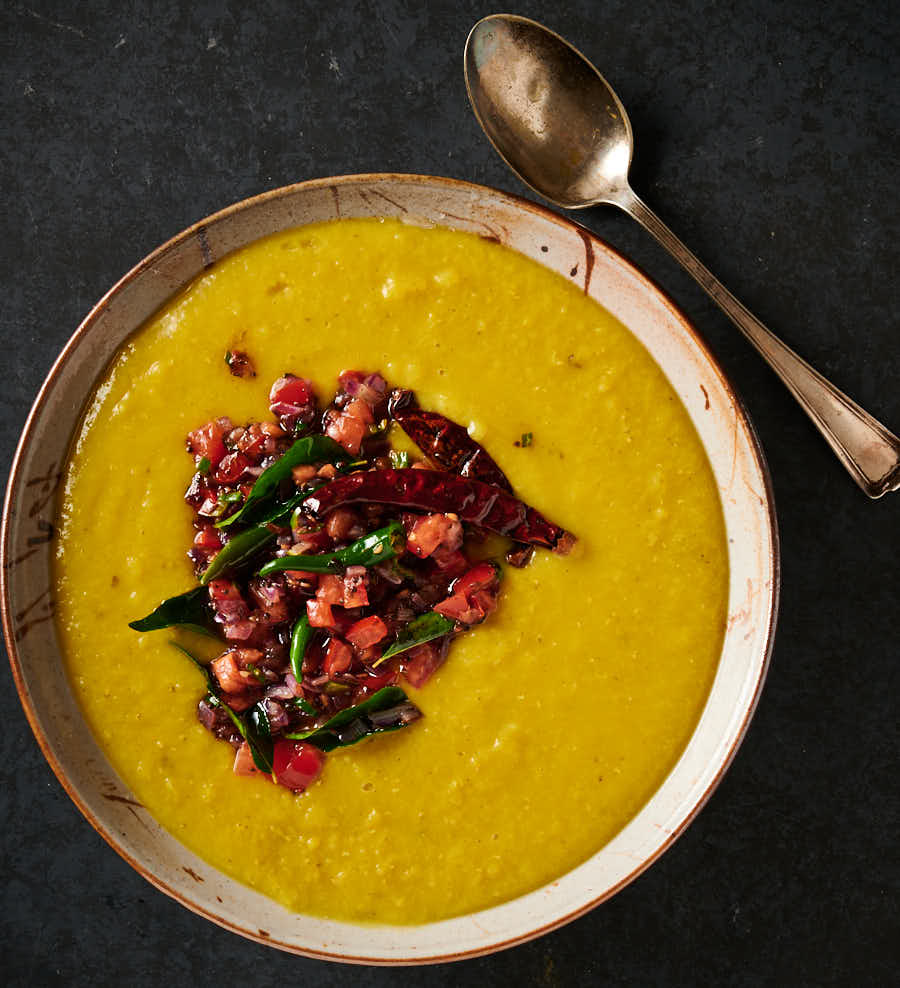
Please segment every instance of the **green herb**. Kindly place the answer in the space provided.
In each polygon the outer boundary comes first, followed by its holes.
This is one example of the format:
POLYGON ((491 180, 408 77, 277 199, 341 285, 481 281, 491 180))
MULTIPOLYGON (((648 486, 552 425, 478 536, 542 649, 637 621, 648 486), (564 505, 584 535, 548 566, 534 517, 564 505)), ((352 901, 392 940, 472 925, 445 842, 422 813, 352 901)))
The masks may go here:
POLYGON ((324 461, 333 462, 341 462, 349 458, 343 448, 327 436, 321 435, 312 435, 295 441, 285 454, 265 470, 256 480, 241 509, 234 514, 216 524, 220 527, 229 525, 236 521, 260 520, 247 518, 253 508, 259 507, 266 501, 275 497, 281 482, 290 478, 292 469, 299 465, 324 461))
POLYGON ((434 611, 430 611, 416 618, 400 631, 396 639, 372 666, 376 666, 393 656, 419 645, 440 637, 453 631, 456 623, 434 611))
POLYGON ((199 462, 197 468, 198 472, 205 475, 209 473, 211 468, 211 463, 208 457, 203 457, 199 462))
POLYGON ((297 621, 292 632, 290 648, 290 664, 293 675, 299 684, 303 677, 302 665, 306 648, 312 633, 307 616, 305 612, 297 621))
POLYGON ((233 356, 232 352, 228 349, 225 353, 225 361, 228 366, 231 367, 233 356))
POLYGON ((273 747, 267 714, 258 703, 248 713, 246 721, 238 715, 215 693, 210 692, 205 699, 212 706, 223 709, 248 745, 255 765, 266 774, 271 774, 273 770, 273 747))
POLYGON ((246 562, 271 541, 276 538, 276 533, 263 524, 240 533, 232 538, 213 558, 199 580, 204 587, 225 573, 246 562))
POLYGON ((227 505, 236 503, 242 500, 243 496, 242 492, 239 490, 232 491, 219 494, 217 500, 221 503, 227 505))
POLYGON ((314 555, 295 554, 276 558, 268 563, 259 571, 259 575, 264 576, 271 573, 292 570, 321 573, 339 573, 348 566, 359 565, 369 567, 394 558, 404 547, 403 525, 395 521, 384 527, 372 532, 336 552, 314 555))
POLYGON ((521 437, 520 446, 524 448, 532 445, 533 437, 533 433, 527 432, 528 433, 523 433, 521 437))
POLYGON ((201 586, 164 600, 160 605, 144 618, 129 623, 129 627, 136 631, 143 632, 161 629, 177 625, 205 634, 215 634, 216 626, 209 605, 208 591, 201 586))
POLYGON ((249 710, 246 717, 244 737, 248 744, 256 767, 267 774, 271 774, 273 770, 273 745, 269 720, 262 700, 249 710))
POLYGON ((404 469, 410 467, 410 456, 408 452, 402 451, 391 450, 389 456, 391 464, 394 469, 404 469))
POLYGON ((325 752, 352 745, 368 736, 400 729, 421 716, 421 712, 409 701, 403 690, 397 687, 385 687, 361 703, 341 711, 320 727, 310 731, 285 734, 286 738, 305 741, 325 752))

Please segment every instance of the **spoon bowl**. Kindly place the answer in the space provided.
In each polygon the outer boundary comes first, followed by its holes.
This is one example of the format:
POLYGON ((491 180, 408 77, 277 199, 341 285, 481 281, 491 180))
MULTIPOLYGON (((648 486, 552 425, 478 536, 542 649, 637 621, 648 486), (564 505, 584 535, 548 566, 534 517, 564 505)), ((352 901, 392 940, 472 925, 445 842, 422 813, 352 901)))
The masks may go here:
POLYGON ((595 67, 579 52, 558 35, 524 18, 500 15, 480 20, 471 31, 465 51, 466 83, 474 112, 490 141, 514 172, 536 192, 565 209, 580 209, 603 202, 616 203, 628 186, 627 177, 633 150, 632 130, 625 110, 618 97, 595 67))
POLYGON ((799 402, 858 485, 872 499, 900 488, 900 440, 789 348, 738 301, 632 190, 627 179, 633 151, 633 136, 625 108, 601 74, 576 48, 542 25, 520 16, 500 14, 484 18, 472 28, 465 47, 464 67, 467 90, 474 113, 489 140, 511 169, 538 194, 565 209, 580 209, 603 203, 616 205, 642 224, 702 287, 752 343, 799 402))

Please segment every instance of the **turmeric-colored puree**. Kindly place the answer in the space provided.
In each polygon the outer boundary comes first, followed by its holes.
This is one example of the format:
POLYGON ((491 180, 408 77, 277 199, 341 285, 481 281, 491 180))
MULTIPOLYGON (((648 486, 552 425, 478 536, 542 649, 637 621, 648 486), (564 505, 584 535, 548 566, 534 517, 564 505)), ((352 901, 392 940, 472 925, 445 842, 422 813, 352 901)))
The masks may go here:
MULTIPOLYGON (((95 735, 122 779, 165 827, 215 866, 297 911, 346 920, 421 923, 488 907, 538 887, 582 862, 618 832, 662 783, 693 731, 713 679, 724 630, 728 558, 721 510, 709 463, 683 406, 647 352, 616 320, 564 279, 506 248, 460 233, 375 220, 346 220, 287 231, 251 245, 216 264, 132 337, 112 363, 91 401, 66 470, 56 568, 59 627, 71 681, 95 735), (519 496, 580 538, 568 558, 540 550, 525 570, 506 569, 498 609, 485 624, 454 642, 448 661, 421 691, 408 691, 425 716, 409 728, 330 754, 320 779, 302 797, 260 779, 232 775, 233 750, 199 726, 195 708, 204 691, 202 675, 169 644, 170 631, 136 634, 126 624, 195 582, 188 559, 191 511, 181 499, 194 468, 184 446, 187 431, 224 414, 238 422, 268 418, 267 387, 286 370, 313 379, 321 396, 332 395, 339 370, 381 370, 392 386, 414 388, 422 404, 467 425, 509 476, 519 496), (223 357, 229 347, 248 351, 259 373, 249 380, 232 377, 223 357)), ((180 640, 211 655, 203 640, 181 633, 180 640)))

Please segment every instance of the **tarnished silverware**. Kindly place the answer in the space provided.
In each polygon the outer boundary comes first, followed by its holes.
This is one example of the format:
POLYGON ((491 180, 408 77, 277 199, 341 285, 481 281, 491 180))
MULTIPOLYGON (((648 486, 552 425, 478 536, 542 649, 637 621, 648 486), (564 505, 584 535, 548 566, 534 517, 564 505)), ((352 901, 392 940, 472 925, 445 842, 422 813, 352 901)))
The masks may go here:
POLYGON ((466 44, 464 65, 467 89, 474 113, 488 138, 512 170, 537 193, 564 209, 580 209, 599 204, 616 205, 642 224, 697 281, 748 338, 802 406, 856 482, 871 499, 900 488, 900 440, 781 341, 738 301, 632 191, 627 179, 633 151, 633 133, 625 109, 608 83, 581 53, 556 34, 526 18, 501 14, 484 18, 473 27, 466 44))

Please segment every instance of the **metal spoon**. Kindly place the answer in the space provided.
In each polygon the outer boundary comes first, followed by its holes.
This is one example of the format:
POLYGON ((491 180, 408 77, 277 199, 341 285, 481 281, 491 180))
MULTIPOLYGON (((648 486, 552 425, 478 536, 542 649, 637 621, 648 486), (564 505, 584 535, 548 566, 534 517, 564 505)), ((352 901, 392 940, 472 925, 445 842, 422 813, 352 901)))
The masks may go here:
POLYGON ((626 111, 608 83, 580 52, 542 25, 522 17, 501 14, 484 18, 472 28, 465 49, 466 85, 474 113, 493 146, 517 175, 541 196, 566 209, 579 209, 602 203, 616 205, 642 224, 690 273, 754 345, 805 410, 854 479, 869 497, 877 498, 900 487, 900 440, 780 341, 729 292, 636 195, 627 183, 633 148, 632 132, 626 111))

